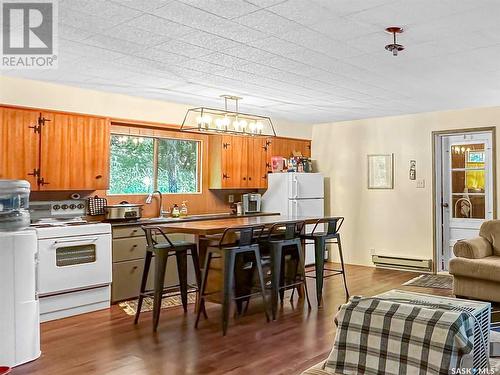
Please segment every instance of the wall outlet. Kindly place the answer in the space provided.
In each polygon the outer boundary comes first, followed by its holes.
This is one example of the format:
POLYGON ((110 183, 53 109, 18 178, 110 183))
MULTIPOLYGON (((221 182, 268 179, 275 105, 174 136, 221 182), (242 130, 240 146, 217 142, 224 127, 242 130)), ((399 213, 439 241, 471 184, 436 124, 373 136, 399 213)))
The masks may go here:
POLYGON ((230 203, 234 203, 234 196, 233 194, 229 194, 228 197, 228 202, 230 203))
POLYGON ((420 188, 425 188, 425 179, 417 179, 417 186, 415 187, 420 188))

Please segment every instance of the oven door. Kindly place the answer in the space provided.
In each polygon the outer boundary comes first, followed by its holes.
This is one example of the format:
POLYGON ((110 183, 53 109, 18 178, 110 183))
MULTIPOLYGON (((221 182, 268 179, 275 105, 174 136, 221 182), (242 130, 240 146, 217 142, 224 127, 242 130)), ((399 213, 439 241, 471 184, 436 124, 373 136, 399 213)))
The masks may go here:
POLYGON ((111 236, 107 234, 92 235, 39 240, 38 286, 40 297, 61 292, 88 288, 111 283, 111 236))

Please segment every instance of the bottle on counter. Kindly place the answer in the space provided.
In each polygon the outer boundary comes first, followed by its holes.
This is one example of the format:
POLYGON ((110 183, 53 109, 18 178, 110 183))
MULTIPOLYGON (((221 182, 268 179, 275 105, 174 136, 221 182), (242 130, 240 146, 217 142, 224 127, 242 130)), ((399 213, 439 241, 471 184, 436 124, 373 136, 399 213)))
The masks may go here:
POLYGON ((173 208, 172 209, 172 217, 177 218, 180 216, 180 212, 179 208, 177 204, 174 204, 173 208))
POLYGON ((183 201, 181 207, 180 212, 180 216, 183 217, 187 216, 188 215, 188 211, 187 204, 186 206, 187 201, 183 201))

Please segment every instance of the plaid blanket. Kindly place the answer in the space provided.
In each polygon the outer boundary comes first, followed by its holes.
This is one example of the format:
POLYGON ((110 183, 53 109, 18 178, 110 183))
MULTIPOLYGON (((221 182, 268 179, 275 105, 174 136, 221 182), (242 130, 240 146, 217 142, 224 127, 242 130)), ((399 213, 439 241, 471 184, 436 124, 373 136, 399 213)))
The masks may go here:
POLYGON ((374 298, 353 297, 350 302, 342 306, 337 316, 338 326, 333 349, 323 368, 327 373, 350 374, 449 374, 451 368, 459 368, 461 359, 464 354, 470 353, 473 347, 473 320, 467 313, 458 311, 447 311, 374 298))

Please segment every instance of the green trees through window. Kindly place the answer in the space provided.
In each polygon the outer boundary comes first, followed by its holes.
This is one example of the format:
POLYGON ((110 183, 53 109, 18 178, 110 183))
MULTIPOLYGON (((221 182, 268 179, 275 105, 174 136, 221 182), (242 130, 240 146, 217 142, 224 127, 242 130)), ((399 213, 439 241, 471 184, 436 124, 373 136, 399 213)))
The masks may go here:
POLYGON ((193 193, 198 192, 198 164, 199 142, 190 140, 157 138, 117 135, 111 135, 110 185, 109 194, 146 194, 157 189, 164 193, 193 193))

